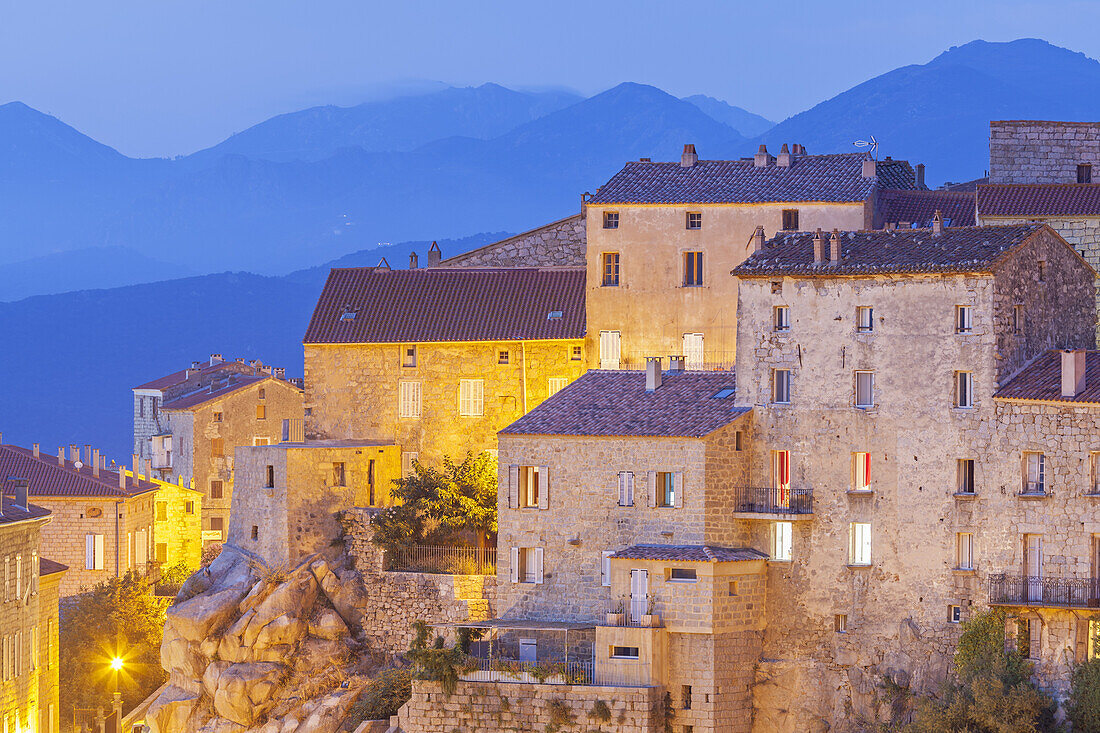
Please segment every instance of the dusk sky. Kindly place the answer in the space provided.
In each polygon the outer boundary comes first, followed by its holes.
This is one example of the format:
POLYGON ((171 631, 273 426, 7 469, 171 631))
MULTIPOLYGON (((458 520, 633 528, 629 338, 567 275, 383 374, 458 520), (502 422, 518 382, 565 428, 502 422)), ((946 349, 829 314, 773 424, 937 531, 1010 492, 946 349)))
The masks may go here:
POLYGON ((319 104, 352 105, 407 83, 432 81, 465 86, 491 81, 514 87, 567 87, 589 95, 626 80, 653 84, 679 96, 704 92, 778 121, 897 65, 926 62, 949 47, 979 38, 996 42, 1035 36, 1094 57, 1100 54, 1095 29, 1100 22, 1100 1, 1065 2, 1053 13, 1047 3, 1013 0, 887 4, 860 0, 743 2, 423 2, 376 3, 359 0, 286 1, 114 0, 109 3, 39 1, 3 3, 0 18, 0 102, 21 100, 132 156, 188 154, 273 115, 319 104))

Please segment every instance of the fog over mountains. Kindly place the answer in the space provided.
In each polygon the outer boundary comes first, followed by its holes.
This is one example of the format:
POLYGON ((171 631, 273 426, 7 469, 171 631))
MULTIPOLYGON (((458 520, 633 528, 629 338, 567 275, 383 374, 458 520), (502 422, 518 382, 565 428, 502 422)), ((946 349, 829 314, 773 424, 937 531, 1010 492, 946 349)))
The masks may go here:
POLYGON ((346 107, 316 107, 268 119, 208 149, 174 159, 132 159, 19 102, 0 106, 0 302, 0 319, 6 347, 0 355, 0 430, 17 443, 97 443, 117 456, 129 454, 129 387, 214 351, 283 364, 293 376, 301 372, 300 339, 329 262, 372 265, 385 253, 392 266, 404 266, 409 249, 440 239, 446 256, 577 212, 583 191, 593 191, 632 158, 676 159, 684 142, 692 142, 703 159, 748 156, 763 142, 775 153, 783 142, 802 142, 811 153, 852 151, 852 141, 876 136, 880 154, 927 163, 929 184, 978 178, 986 172, 988 120, 1011 118, 1100 120, 1100 62, 1041 41, 1024 39, 1008 43, 973 42, 944 52, 926 64, 906 66, 876 77, 777 124, 726 101, 699 94, 680 99, 654 87, 627 82, 586 99, 568 92, 519 92, 492 83, 470 88, 449 88, 346 107), (405 242, 374 251, 380 242, 405 242))

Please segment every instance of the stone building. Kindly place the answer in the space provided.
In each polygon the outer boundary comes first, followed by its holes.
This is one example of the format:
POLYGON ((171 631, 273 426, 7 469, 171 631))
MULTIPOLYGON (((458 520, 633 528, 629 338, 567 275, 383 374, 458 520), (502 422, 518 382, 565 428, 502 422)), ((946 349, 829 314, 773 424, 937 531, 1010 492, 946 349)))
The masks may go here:
MULTIPOLYGON (((176 483, 154 477, 148 470, 143 474, 139 474, 137 479, 151 482, 157 487, 157 496, 154 503, 154 520, 153 531, 155 539, 152 545, 151 559, 165 569, 182 563, 195 570, 201 565, 202 547, 202 514, 203 492, 190 484, 176 483)), ((133 481, 134 471, 125 471, 126 475, 133 481)))
POLYGON ((0 604, 0 726, 9 731, 31 731, 54 732, 59 730, 58 677, 57 639, 59 604, 57 584, 66 567, 40 557, 42 531, 50 520, 50 510, 28 503, 27 482, 8 478, 0 492, 0 555, 3 561, 2 600, 0 604))
POLYGON ((52 513, 52 521, 41 529, 41 540, 52 556, 69 567, 60 583, 61 597, 72 596, 93 585, 131 570, 154 577, 159 567, 155 560, 157 541, 155 530, 156 503, 159 497, 158 484, 143 478, 135 479, 123 469, 107 470, 104 458, 87 446, 83 458, 78 446, 71 446, 68 459, 62 447, 56 456, 41 453, 37 444, 30 450, 10 445, 0 445, 0 475, 29 481, 30 500, 52 513))
POLYGON ((585 322, 584 271, 578 268, 450 269, 421 269, 394 271, 384 268, 332 269, 304 339, 306 386, 306 437, 313 439, 368 440, 399 445, 405 471, 415 459, 434 464, 449 455, 460 461, 467 451, 496 450, 496 432, 525 413, 582 373, 585 322))
POLYGON ((680 162, 631 162, 586 200, 587 252, 588 364, 597 368, 641 368, 644 358, 655 354, 684 354, 690 365, 732 366, 736 344, 736 281, 727 275, 753 251, 755 238, 767 232, 810 231, 816 228, 869 229, 875 226, 879 195, 886 189, 921 189, 912 167, 906 161, 874 160, 862 154, 808 155, 802 146, 784 147, 776 157, 763 148, 752 158, 737 160, 700 160, 692 144, 685 146, 680 162))
POLYGON ((236 372, 223 373, 216 378, 192 383, 189 390, 180 393, 161 404, 162 434, 153 438, 153 471, 159 466, 167 466, 166 475, 184 477, 176 483, 191 485, 203 492, 202 513, 202 540, 204 545, 224 542, 229 519, 234 481, 234 452, 237 447, 274 444, 283 438, 284 424, 300 426, 303 415, 301 386, 275 375, 267 367, 255 367, 248 373, 236 372), (162 445, 170 446, 170 455, 161 449, 162 445))
POLYGON ((585 263, 585 248, 586 226, 583 212, 455 256, 441 260, 442 253, 434 242, 428 253, 427 263, 429 267, 463 268, 478 267, 583 267, 585 263))

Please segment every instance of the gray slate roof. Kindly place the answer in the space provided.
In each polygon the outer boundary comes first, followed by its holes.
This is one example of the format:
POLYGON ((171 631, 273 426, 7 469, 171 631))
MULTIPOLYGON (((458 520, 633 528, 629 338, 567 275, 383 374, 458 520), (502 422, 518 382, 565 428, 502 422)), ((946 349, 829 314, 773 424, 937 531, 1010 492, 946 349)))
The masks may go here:
POLYGON ((767 555, 753 548, 728 548, 706 545, 655 545, 639 544, 617 551, 611 557, 615 559, 665 560, 695 562, 735 562, 767 559, 767 555))
MULTIPOLYGON (((731 272, 734 276, 744 278, 782 275, 813 276, 988 272, 1005 253, 1024 242, 1042 228, 1044 224, 1028 223, 1023 225, 945 228, 941 235, 933 237, 931 229, 904 229, 849 232, 840 232, 841 246, 839 262, 815 265, 813 259, 813 233, 807 232, 778 235, 731 272)), ((825 256, 829 256, 831 233, 825 232, 825 256)))
POLYGON ((500 434, 535 435, 680 437, 703 437, 728 424, 748 412, 752 408, 735 406, 733 397, 713 398, 720 390, 734 387, 733 373, 727 372, 699 372, 687 371, 663 374, 663 384, 653 392, 646 392, 644 371, 591 370, 502 430, 500 434))

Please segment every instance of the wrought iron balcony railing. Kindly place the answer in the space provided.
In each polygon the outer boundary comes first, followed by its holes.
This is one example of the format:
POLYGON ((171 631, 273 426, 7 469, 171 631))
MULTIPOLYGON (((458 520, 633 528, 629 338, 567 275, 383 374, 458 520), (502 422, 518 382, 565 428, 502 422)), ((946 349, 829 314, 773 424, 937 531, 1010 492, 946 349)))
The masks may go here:
POLYGON ((734 497, 733 511, 739 513, 750 513, 792 515, 809 515, 813 513, 813 490, 804 488, 798 489, 767 487, 749 487, 741 486, 732 488, 734 497))
POLYGON ((989 580, 990 605, 1050 607, 1087 608, 1100 608, 1100 579, 1092 578, 1059 578, 1017 575, 1002 573, 990 575, 989 580))

